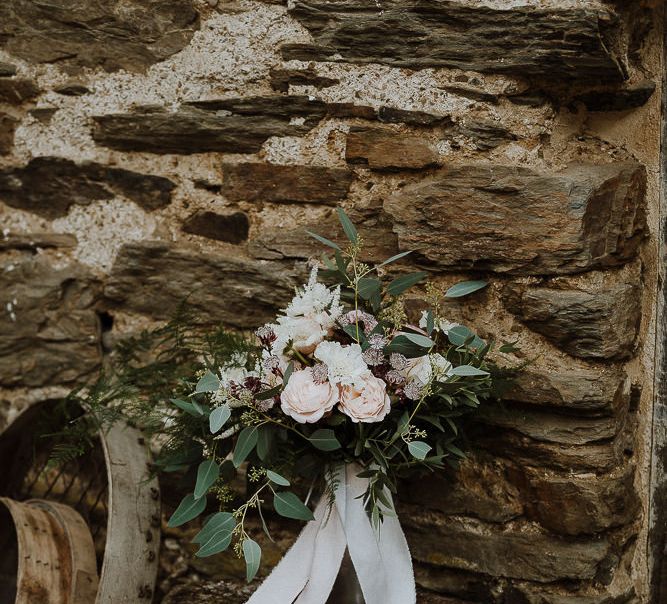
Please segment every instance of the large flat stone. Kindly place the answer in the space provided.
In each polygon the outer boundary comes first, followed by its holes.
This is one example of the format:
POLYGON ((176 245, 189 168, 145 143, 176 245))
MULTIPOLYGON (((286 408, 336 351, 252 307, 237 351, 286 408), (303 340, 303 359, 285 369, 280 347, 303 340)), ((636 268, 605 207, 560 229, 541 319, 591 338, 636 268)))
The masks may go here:
POLYGON ((94 116, 93 138, 98 144, 124 151, 145 151, 155 153, 187 154, 209 152, 250 153, 258 152, 266 140, 273 136, 298 136, 308 133, 327 113, 326 103, 304 96, 266 96, 215 100, 187 103, 175 111, 169 111, 162 107, 142 106, 128 113, 94 116))
POLYGON ((507 479, 505 466, 500 463, 469 457, 460 464, 456 471, 451 474, 436 473, 415 477, 400 486, 400 498, 402 502, 410 503, 451 515, 461 515, 472 516, 490 522, 506 522, 523 515, 523 505, 518 489, 507 479))
POLYGON ((99 294, 99 283, 81 266, 73 263, 63 267, 54 266, 40 256, 25 255, 20 259, 2 260, 0 266, 0 385, 35 387, 75 382, 98 368, 102 359, 100 343, 100 325, 94 307, 99 294))
POLYGON ((639 267, 634 270, 625 270, 618 274, 591 274, 581 279, 556 279, 546 285, 530 286, 511 284, 505 287, 503 298, 506 307, 531 329, 543 335, 550 341, 573 356, 592 359, 626 359, 632 355, 641 317, 641 284, 639 267))
POLYGON ((578 414, 601 415, 609 415, 627 405, 629 396, 629 383, 624 370, 617 366, 610 366, 590 368, 573 359, 568 364, 548 365, 538 360, 517 373, 507 391, 502 394, 504 399, 538 407, 551 407, 578 414))
POLYGON ((321 76, 317 74, 314 68, 310 67, 305 69, 290 69, 274 68, 269 71, 271 86, 274 90, 287 93, 290 86, 312 86, 318 89, 330 87, 339 83, 338 79, 321 76))
POLYGON ((460 121, 457 125, 456 133, 465 137, 472 139, 477 149, 485 151, 495 148, 503 144, 516 139, 516 136, 512 133, 500 123, 496 121, 487 119, 466 117, 460 121))
POLYGON ((489 425, 513 430, 537 441, 567 445, 582 445, 610 439, 616 435, 622 423, 622 415, 616 417, 612 416, 589 417, 576 415, 566 415, 510 405, 484 405, 475 419, 489 425))
POLYGON ((300 282, 286 266, 273 262, 255 261, 219 253, 205 252, 160 241, 125 244, 119 253, 104 291, 106 299, 114 306, 160 319, 171 318, 179 305, 185 301, 197 312, 202 323, 216 323, 221 321, 230 325, 244 328, 255 327, 274 318, 277 310, 285 305, 293 295, 294 287, 300 282))
POLYGON ((592 534, 627 524, 637 517, 639 506, 639 499, 634 487, 634 466, 629 464, 611 474, 597 476, 593 474, 579 475, 572 474, 556 475, 542 471, 528 471, 527 478, 531 494, 527 502, 527 516, 536 520, 543 526, 555 532, 570 535, 592 534))
POLYGON ((632 449, 632 439, 628 430, 620 431, 614 439, 577 445, 537 440, 518 431, 507 428, 492 430, 486 425, 479 424, 470 428, 470 438, 477 446, 498 456, 529 467, 538 469, 549 468, 560 471, 592 472, 597 473, 609 472, 623 463, 625 459, 625 453, 632 449))
POLYGON ((10 77, 16 75, 17 69, 15 65, 7 62, 0 61, 0 77, 10 77))
POLYGON ((280 165, 256 163, 223 164, 223 183, 222 192, 227 199, 235 201, 319 203, 334 204, 345 199, 355 175, 348 169, 301 165, 280 165))
MULTIPOLYGON (((273 225, 261 229, 249 240, 249 252, 257 258, 270 259, 305 259, 320 256, 327 248, 306 233, 310 231, 323 235, 342 246, 349 243, 343 232, 337 216, 331 212, 319 220, 299 227, 294 227, 293 221, 287 220, 285 224, 273 225)), ((360 258, 366 262, 381 262, 397 253, 396 237, 393 233, 385 217, 371 211, 368 216, 361 212, 350 212, 350 217, 356 224, 364 242, 360 258)))
POLYGON ((598 8, 556 8, 540 9, 530 6, 511 6, 499 8, 445 0, 425 3, 417 0, 386 0, 380 6, 361 0, 296 0, 289 9, 289 14, 307 28, 313 37, 314 44, 292 44, 283 46, 283 57, 288 60, 345 61, 356 63, 378 63, 415 69, 434 67, 450 67, 483 72, 505 73, 523 76, 563 80, 623 80, 624 72, 613 49, 617 46, 612 38, 620 38, 619 20, 612 11, 598 8))
POLYGON ((0 46, 13 55, 32 62, 65 64, 69 69, 101 67, 109 71, 121 69, 141 70, 174 54, 186 46, 199 26, 199 16, 190 0, 52 0, 46 3, 35 0, 5 0, 0 6, 0 46))
POLYGON ((610 550, 610 544, 603 538, 593 538, 589 540, 566 540, 545 533, 528 523, 510 528, 500 528, 472 519, 423 513, 419 507, 413 507, 411 513, 402 515, 402 520, 413 557, 422 562, 487 574, 497 577, 506 577, 546 583, 559 580, 572 579, 577 580, 592 579, 610 550))
POLYGON ((172 192, 176 186, 171 180, 160 176, 147 175, 120 168, 110 167, 92 162, 76 163, 67 159, 56 157, 39 157, 31 160, 25 167, 0 169, 0 200, 10 206, 38 214, 47 218, 54 218, 65 215, 72 204, 86 205, 97 200, 109 199, 118 194, 126 197, 149 211, 164 207, 170 203, 172 192))
POLYGON ((10 233, 0 235, 0 251, 9 250, 22 250, 36 252, 42 249, 49 248, 72 248, 77 246, 77 237, 71 234, 66 234, 42 232, 34 233, 10 233))
POLYGON ((385 129, 373 128, 352 128, 347 137, 346 152, 346 159, 348 163, 365 165, 374 170, 420 169, 440 164, 438 153, 434 147, 417 135, 404 134, 385 129))
POLYGON ((446 269, 475 269, 529 275, 567 274, 623 264, 635 256, 645 229, 644 199, 646 175, 643 166, 632 162, 603 165, 575 165, 560 173, 544 173, 525 168, 497 165, 469 165, 445 167, 428 177, 404 187, 384 202, 385 211, 393 219, 401 250, 417 250, 424 263, 446 269))
POLYGON ((249 221, 248 217, 245 213, 241 212, 226 213, 222 214, 210 211, 205 211, 201 210, 194 213, 187 218, 183 224, 182 231, 215 240, 222 241, 233 244, 240 244, 247 240, 249 228, 249 221))
MULTIPOLYGON (((12 105, 20 105, 25 102, 33 99, 40 93, 39 89, 32 80, 24 78, 0 78, 0 103, 4 103, 12 105)), ((0 11, 3 9, 0 6, 0 11)))

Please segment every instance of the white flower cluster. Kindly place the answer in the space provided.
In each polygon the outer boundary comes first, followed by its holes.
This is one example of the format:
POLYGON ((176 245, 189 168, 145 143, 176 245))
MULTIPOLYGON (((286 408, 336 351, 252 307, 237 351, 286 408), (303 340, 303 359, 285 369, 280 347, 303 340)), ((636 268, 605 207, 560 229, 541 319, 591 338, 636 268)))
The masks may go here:
POLYGON ((330 290, 324 285, 317 281, 317 267, 313 267, 312 271, 308 282, 301 291, 297 291, 295 297, 284 311, 285 315, 278 318, 277 323, 269 326, 275 334, 276 338, 272 345, 272 353, 280 357, 290 342, 292 347, 299 352, 306 354, 312 353, 320 342, 332 332, 336 322, 343 313, 343 309, 340 303, 340 287, 330 290))

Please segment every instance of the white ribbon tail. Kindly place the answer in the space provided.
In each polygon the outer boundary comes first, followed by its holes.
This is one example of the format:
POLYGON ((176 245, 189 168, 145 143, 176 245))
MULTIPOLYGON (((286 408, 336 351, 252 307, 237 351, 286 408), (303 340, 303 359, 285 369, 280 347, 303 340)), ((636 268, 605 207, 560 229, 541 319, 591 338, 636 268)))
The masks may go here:
MULTIPOLYGON (((337 485, 333 509, 329 510, 327 501, 322 497, 314 513, 315 519, 307 524, 290 550, 246 604, 326 604, 339 571, 346 548, 349 552, 366 604, 416 604, 416 595, 412 562, 406 540, 397 517, 387 516, 377 530, 371 524, 360 497, 367 491, 368 480, 356 476, 362 469, 352 464, 337 469, 337 485)), ((391 494, 386 490, 387 497, 391 500, 391 494)))

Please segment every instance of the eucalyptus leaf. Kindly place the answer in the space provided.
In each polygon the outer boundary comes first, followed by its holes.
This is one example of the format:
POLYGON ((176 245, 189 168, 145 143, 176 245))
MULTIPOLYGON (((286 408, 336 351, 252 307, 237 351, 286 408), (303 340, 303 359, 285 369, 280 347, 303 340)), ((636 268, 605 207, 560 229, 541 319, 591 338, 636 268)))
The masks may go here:
POLYGON ((194 494, 195 499, 198 499, 204 496, 212 485, 216 482, 220 474, 220 466, 213 460, 209 459, 201 463, 198 468, 194 494))
POLYGON ((429 335, 430 336, 434 330, 435 325, 435 321, 433 313, 430 309, 427 312, 426 330, 429 335))
POLYGON ((283 388, 279 385, 267 390, 266 390, 257 394, 256 397, 257 400, 265 400, 273 398, 279 394, 283 388))
POLYGON ((387 259, 378 265, 377 266, 378 268, 386 265, 402 258, 412 253, 412 250, 404 252, 395 255, 387 259))
POLYGON ((201 417, 202 413, 200 407, 195 407, 191 401, 187 401, 180 399, 170 399, 170 402, 190 415, 197 417, 201 417))
POLYGON ((404 334, 402 334, 395 337, 389 345, 384 348, 387 353, 398 353, 410 358, 414 358, 424 356, 428 351, 428 347, 421 346, 413 341, 404 334))
POLYGON ((290 486, 290 482, 279 474, 271 470, 267 470, 266 474, 268 479, 272 482, 278 485, 283 486, 290 486))
POLYGON ((422 272, 413 273, 396 278, 387 286, 387 293, 392 296, 398 296, 405 291, 418 283, 426 277, 428 273, 422 272))
POLYGON ((244 540, 242 546, 244 558, 246 563, 247 581, 251 582, 256 575, 259 569, 261 558, 261 548, 256 542, 249 538, 244 540))
POLYGON ((470 329, 463 325, 456 325, 448 330, 448 338, 451 343, 456 346, 462 346, 470 337, 475 335, 470 329))
POLYGON ((320 242, 327 246, 337 250, 341 250, 340 246, 326 238, 319 235, 310 231, 306 230, 306 233, 320 242))
POLYGON ((258 426, 251 426, 243 429, 239 434, 233 454, 233 460, 234 466, 238 468, 246 459, 257 444, 258 440, 258 426))
POLYGON ((382 284, 379 279, 373 278, 364 277, 359 279, 357 283, 357 290, 360 297, 365 300, 369 300, 375 295, 381 291, 382 284))
POLYGON ((209 416, 209 426, 211 434, 216 434, 221 429, 231 416, 231 411, 227 403, 213 409, 209 416))
POLYGON ((217 512, 208 518, 202 528, 193 539, 192 542, 202 545, 211 539, 211 537, 220 531, 228 529, 231 533, 236 524, 233 514, 226 512, 217 512))
POLYGON ((294 370, 294 362, 292 361, 291 360, 287 367, 283 376, 283 386, 287 386, 287 384, 294 370))
POLYGON ((318 449, 324 451, 333 451, 341 448, 341 444, 336 437, 334 431, 330 429, 318 429, 307 439, 318 449))
POLYGON ((274 496, 274 507, 277 513, 284 517, 298 520, 309 521, 314 519, 313 513, 294 493, 287 491, 276 492, 274 496))
POLYGON ((462 458, 466 457, 465 453, 453 444, 452 443, 448 443, 447 445, 446 443, 446 448, 451 452, 458 457, 462 458))
POLYGON ((345 233, 349 240, 353 243, 357 243, 358 239, 358 234, 356 229, 354 225, 342 208, 338 207, 337 210, 338 217, 341 224, 345 233))
POLYGON ((475 292, 487 286, 488 282, 481 280, 474 281, 468 281, 457 283, 448 289, 445 294, 445 298, 457 298, 465 296, 475 292))
POLYGON ((452 368, 449 372, 450 374, 460 376, 466 377, 487 376, 489 375, 489 372, 483 370, 470 365, 463 365, 452 368))
POLYGON ((419 460, 424 460, 432 447, 426 443, 422 441, 412 441, 408 443, 408 450, 412 456, 419 460))
POLYGON ((230 529, 224 529, 212 534, 210 538, 206 543, 202 544, 200 548, 195 555, 198 557, 206 557, 220 553, 226 550, 231 543, 235 526, 235 521, 233 521, 230 529))
POLYGON ((419 334, 407 333, 404 334, 407 339, 421 347, 426 348, 430 348, 436 344, 429 338, 419 334))
POLYGON ((258 456, 263 462, 268 456, 272 447, 274 439, 274 431, 272 427, 268 425, 259 426, 258 439, 256 447, 258 456))
POLYGON ((220 381, 218 377, 210 371, 207 371, 199 380, 196 386, 195 393, 209 393, 217 391, 220 385, 220 381))
POLYGON ((205 497, 195 498, 194 494, 188 494, 183 499, 171 517, 168 522, 168 526, 174 528, 182 525, 198 516, 205 510, 207 502, 205 497))

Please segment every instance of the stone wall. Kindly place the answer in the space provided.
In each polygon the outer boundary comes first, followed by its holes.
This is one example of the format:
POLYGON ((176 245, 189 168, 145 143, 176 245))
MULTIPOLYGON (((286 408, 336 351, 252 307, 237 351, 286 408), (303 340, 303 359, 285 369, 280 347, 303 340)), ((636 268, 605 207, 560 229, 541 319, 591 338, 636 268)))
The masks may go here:
POLYGON ((343 205, 366 236, 368 261, 413 248, 413 261, 445 284, 469 276, 488 278, 492 286, 468 303, 449 308, 452 319, 474 324, 483 336, 519 342, 522 351, 508 361, 532 360, 499 408, 489 408, 468 432, 473 451, 454 480, 435 478, 427 489, 404 487, 403 518, 426 601, 454 604, 617 604, 647 602, 646 522, 658 209, 661 52, 660 1, 518 0, 255 0, 55 0, 47 6, 34 0, 5 0, 0 8, 0 412, 4 423, 30 401, 56 397, 96 370, 118 336, 167 317, 185 296, 211 318, 242 329, 259 325, 286 301, 318 245, 305 237, 304 226, 339 237, 333 207, 343 205))

